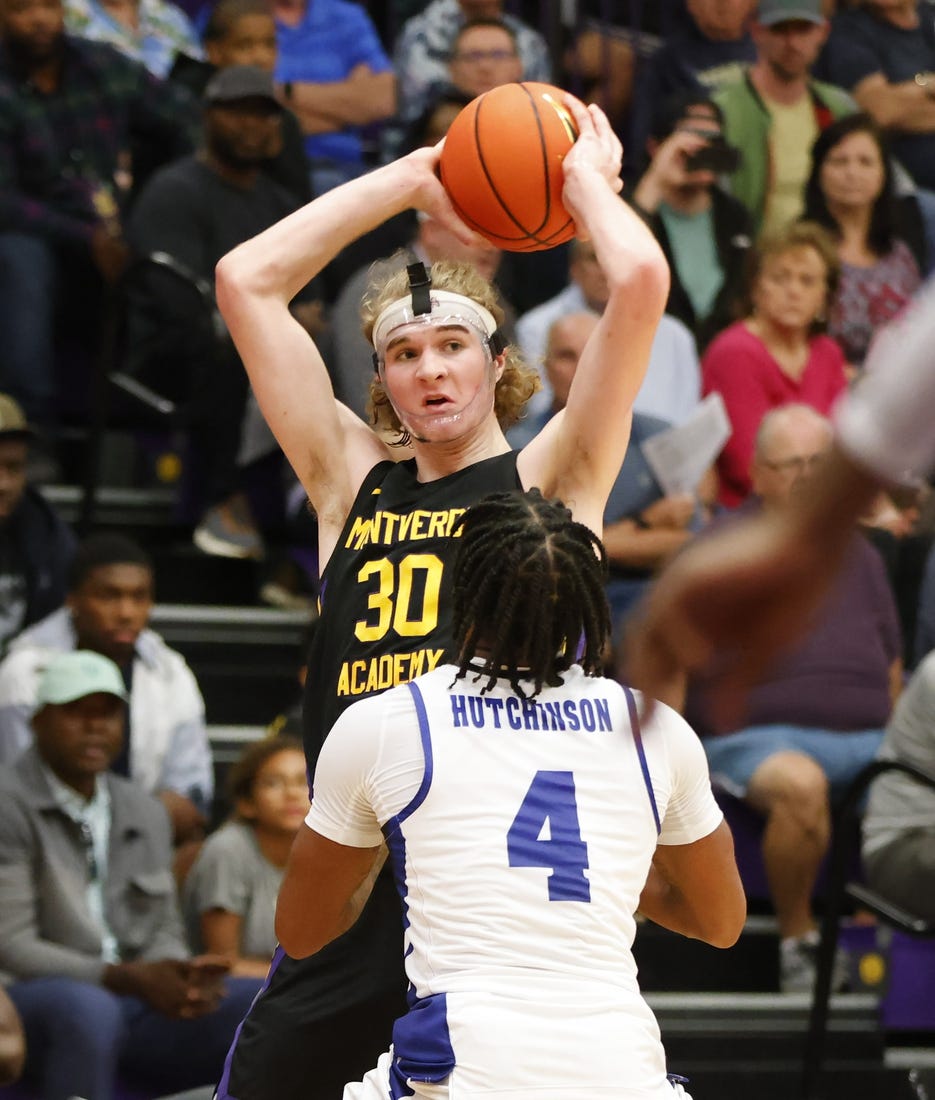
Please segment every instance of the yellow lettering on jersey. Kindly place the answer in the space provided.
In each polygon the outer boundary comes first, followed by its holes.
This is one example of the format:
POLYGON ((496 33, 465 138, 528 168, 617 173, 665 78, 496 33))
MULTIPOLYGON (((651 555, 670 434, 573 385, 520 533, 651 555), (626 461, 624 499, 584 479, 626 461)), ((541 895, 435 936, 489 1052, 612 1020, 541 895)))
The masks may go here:
POLYGON ((357 550, 374 541, 374 531, 375 521, 358 516, 354 518, 354 522, 346 540, 345 547, 357 550))
POLYGON ((378 512, 373 518, 355 517, 344 544, 347 549, 360 550, 369 545, 389 546, 410 541, 457 536, 456 528, 464 512, 465 508, 454 508, 437 511, 418 509, 408 513, 378 512))
POLYGON ((445 534, 445 528, 448 517, 447 513, 443 512, 434 512, 429 514, 428 533, 428 538, 442 538, 445 534))
POLYGON ((414 513, 407 513, 400 517, 399 532, 399 541, 407 541, 410 537, 410 531, 412 526, 414 513))
POLYGON ((431 513, 420 509, 413 512, 413 522, 410 537, 414 540, 427 538, 427 522, 431 513))
POLYGON ((439 663, 444 651, 440 649, 423 651, 425 652, 428 665, 427 671, 433 670, 439 663))
POLYGON ((444 649, 422 649, 406 653, 386 654, 366 660, 357 660, 343 663, 339 672, 337 687, 337 696, 350 696, 368 694, 407 682, 427 671, 431 671, 439 665, 444 653, 444 649))
POLYGON ((385 544, 394 542, 394 531, 398 522, 401 517, 395 513, 387 512, 385 513, 378 513, 378 518, 382 519, 384 527, 381 540, 385 544))
POLYGON ((460 537, 461 531, 455 532, 454 530, 460 521, 466 510, 463 508, 455 508, 448 511, 446 527, 444 532, 446 537, 460 537))

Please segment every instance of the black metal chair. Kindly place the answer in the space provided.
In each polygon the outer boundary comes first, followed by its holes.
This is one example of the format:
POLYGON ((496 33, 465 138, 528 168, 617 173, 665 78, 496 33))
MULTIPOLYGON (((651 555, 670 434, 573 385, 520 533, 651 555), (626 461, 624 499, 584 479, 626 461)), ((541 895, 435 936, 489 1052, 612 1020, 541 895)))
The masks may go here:
POLYGON ((910 913, 862 883, 846 881, 851 849, 856 832, 854 828, 864 794, 874 779, 885 772, 898 771, 935 790, 935 774, 899 760, 878 760, 865 767, 851 783, 835 816, 829 864, 829 881, 816 966, 817 972, 804 1051, 801 1100, 819 1100, 821 1071, 823 1066, 829 1011, 834 958, 838 942, 841 913, 845 897, 849 897, 863 908, 871 911, 884 923, 912 936, 935 937, 935 922, 910 913))

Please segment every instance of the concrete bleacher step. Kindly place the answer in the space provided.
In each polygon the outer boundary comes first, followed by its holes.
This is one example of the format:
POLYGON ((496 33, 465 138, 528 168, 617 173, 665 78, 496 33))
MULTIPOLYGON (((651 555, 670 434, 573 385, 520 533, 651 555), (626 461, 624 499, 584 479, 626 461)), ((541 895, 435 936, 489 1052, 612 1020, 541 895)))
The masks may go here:
MULTIPOLYGON (((755 1096, 759 1100, 794 1100, 801 1096, 801 1079, 810 1001, 805 994, 702 992, 646 993, 660 1025, 670 1070, 690 1078, 689 1090, 699 1100, 712 1096, 722 1100, 740 1100, 755 1096)), ((822 1076, 822 1100, 923 1100, 911 1083, 911 1067, 887 1065, 884 1037, 879 1024, 876 998, 865 994, 844 994, 833 997, 826 1043, 825 1071, 822 1076)))
MULTIPOLYGON (((94 522, 96 526, 144 532, 155 530, 165 531, 175 525, 174 512, 175 490, 170 487, 144 488, 101 486, 95 495, 94 522)), ((75 525, 81 520, 85 494, 80 486, 69 484, 53 484, 40 487, 42 492, 67 522, 75 525)))
MULTIPOLYGON (((191 541, 192 527, 178 518, 177 491, 171 487, 136 488, 104 485, 96 492, 92 518, 92 529, 117 530, 139 541, 153 557, 157 598, 166 603, 193 603, 230 606, 255 604, 264 573, 264 563, 205 555, 191 541)), ((66 521, 77 527, 86 519, 83 489, 75 485, 47 485, 41 490, 66 521)))
POLYGON ((660 992, 690 989, 702 992, 759 992, 778 989, 778 940, 774 918, 753 916, 747 919, 742 936, 732 948, 721 950, 696 940, 677 935, 649 922, 640 924, 634 946, 634 953, 639 969, 641 989, 660 992))
POLYGON ((256 604, 263 574, 263 563, 251 560, 236 559, 207 555, 196 548, 191 541, 188 531, 171 542, 149 546, 154 562, 156 591, 160 601, 172 604, 193 604, 229 606, 256 604))
POLYGON ((181 652, 191 666, 204 696, 208 722, 212 724, 241 725, 265 725, 292 703, 298 694, 297 673, 302 655, 302 643, 309 617, 307 613, 255 607, 219 607, 159 603, 153 609, 151 624, 171 646, 181 652))

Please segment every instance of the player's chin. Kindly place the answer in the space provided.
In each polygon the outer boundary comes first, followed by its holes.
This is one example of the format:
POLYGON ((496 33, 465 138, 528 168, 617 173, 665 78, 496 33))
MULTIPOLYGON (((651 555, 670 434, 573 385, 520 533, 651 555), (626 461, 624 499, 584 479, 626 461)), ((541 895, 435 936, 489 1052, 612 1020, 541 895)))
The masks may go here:
POLYGON ((466 427, 462 411, 445 411, 411 418, 412 422, 406 425, 413 438, 423 442, 450 442, 456 440, 465 433, 466 427))

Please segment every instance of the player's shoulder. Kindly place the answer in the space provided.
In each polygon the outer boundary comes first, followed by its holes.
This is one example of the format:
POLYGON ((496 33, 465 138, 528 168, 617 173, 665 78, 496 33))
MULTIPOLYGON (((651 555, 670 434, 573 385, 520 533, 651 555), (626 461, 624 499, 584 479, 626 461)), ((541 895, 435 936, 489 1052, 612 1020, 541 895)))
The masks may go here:
POLYGON ((642 717, 644 706, 644 694, 637 689, 629 688, 636 707, 637 721, 640 728, 639 732, 647 738, 652 736, 665 738, 667 740, 680 740, 688 737, 697 742, 698 735, 681 714, 669 705, 659 700, 655 700, 651 716, 645 722, 642 717))

